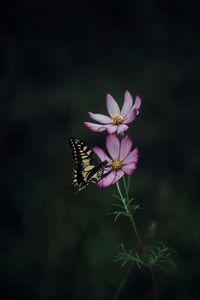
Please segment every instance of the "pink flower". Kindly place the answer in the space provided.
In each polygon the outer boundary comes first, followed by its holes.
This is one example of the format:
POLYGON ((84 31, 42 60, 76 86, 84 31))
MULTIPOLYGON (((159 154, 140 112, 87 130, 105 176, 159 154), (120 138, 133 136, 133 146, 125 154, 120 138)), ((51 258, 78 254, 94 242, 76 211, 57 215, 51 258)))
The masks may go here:
POLYGON ((95 114, 91 112, 88 113, 91 118, 96 121, 100 123, 100 124, 93 123, 89 122, 84 122, 84 125, 91 130, 97 132, 105 131, 106 129, 109 134, 116 132, 119 134, 127 130, 128 128, 127 124, 131 123, 136 117, 139 113, 139 111, 141 104, 141 99, 138 95, 135 100, 135 102, 133 105, 133 100, 131 95, 129 91, 126 91, 124 95, 124 102, 121 111, 117 103, 114 99, 110 94, 107 94, 107 98, 106 99, 108 112, 110 116, 108 116, 100 114, 95 114))
POLYGON ((106 139, 106 145, 107 151, 109 155, 106 154, 102 149, 98 147, 94 147, 93 150, 100 158, 103 161, 109 161, 105 168, 104 172, 105 176, 97 182, 98 187, 105 188, 111 185, 116 183, 124 174, 132 175, 136 168, 138 160, 139 153, 137 147, 131 150, 132 146, 132 140, 127 136, 129 135, 124 136, 121 140, 114 134, 109 134, 106 139))

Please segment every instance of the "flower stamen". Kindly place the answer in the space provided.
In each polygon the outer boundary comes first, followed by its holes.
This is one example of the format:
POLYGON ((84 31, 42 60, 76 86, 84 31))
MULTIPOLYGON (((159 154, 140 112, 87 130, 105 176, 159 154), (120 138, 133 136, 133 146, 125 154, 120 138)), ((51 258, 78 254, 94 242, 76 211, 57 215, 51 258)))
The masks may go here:
POLYGON ((121 160, 117 159, 118 160, 113 160, 112 163, 112 169, 116 171, 121 169, 123 164, 123 162, 121 160))
POLYGON ((124 118, 119 114, 115 114, 112 116, 113 124, 117 125, 123 122, 124 118))

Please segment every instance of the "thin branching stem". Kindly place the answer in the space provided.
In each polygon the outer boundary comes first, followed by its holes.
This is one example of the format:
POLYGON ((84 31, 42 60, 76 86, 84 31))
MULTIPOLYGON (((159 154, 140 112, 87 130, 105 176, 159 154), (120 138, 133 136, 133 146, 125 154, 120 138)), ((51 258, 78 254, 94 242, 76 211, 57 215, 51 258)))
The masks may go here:
POLYGON ((119 182, 116 183, 116 184, 119 195, 124 205, 124 199, 119 185, 119 182))
POLYGON ((125 176, 123 176, 124 187, 126 194, 126 199, 125 199, 127 207, 128 207, 129 215, 132 226, 137 240, 139 246, 141 250, 142 252, 144 248, 144 247, 139 235, 139 232, 138 232, 136 224, 134 219, 133 216, 130 206, 129 201, 129 191, 127 187, 125 176))
MULTIPOLYGON (((123 176, 123 181, 125 193, 126 196, 124 197, 121 190, 119 183, 119 182, 116 183, 117 189, 121 200, 128 215, 130 219, 137 242, 141 252, 145 251, 144 250, 144 246, 139 234, 133 215, 132 208, 131 210, 129 195, 130 181, 130 177, 128 177, 128 181, 126 182, 125 176, 123 176)), ((131 265, 131 267, 122 280, 113 299, 115 299, 116 300, 124 285, 131 271, 132 267, 131 265)), ((155 274, 153 267, 154 266, 150 266, 150 270, 154 287, 155 291, 155 299, 157 300, 158 298, 158 289, 155 274)))
POLYGON ((119 195, 124 206, 126 212, 130 215, 126 202, 126 198, 124 197, 123 197, 120 187, 119 182, 116 183, 116 184, 118 191, 119 195))

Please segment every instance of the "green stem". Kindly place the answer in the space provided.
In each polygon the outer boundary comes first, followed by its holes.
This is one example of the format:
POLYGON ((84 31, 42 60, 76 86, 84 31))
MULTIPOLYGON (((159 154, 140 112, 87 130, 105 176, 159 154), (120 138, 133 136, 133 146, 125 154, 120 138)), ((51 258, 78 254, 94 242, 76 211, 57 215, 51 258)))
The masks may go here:
POLYGON ((130 217, 130 218, 133 229, 135 233, 136 238, 139 246, 142 252, 144 249, 144 247, 139 235, 136 225, 136 224, 133 217, 132 216, 131 214, 130 217))
POLYGON ((132 270, 134 264, 132 263, 131 263, 125 273, 125 274, 122 279, 115 293, 113 298, 112 299, 112 300, 116 300, 118 297, 126 282, 132 270))
POLYGON ((142 252, 144 248, 144 247, 139 235, 139 232, 138 232, 136 224, 134 220, 130 205, 129 200, 129 189, 127 187, 125 176, 123 176, 124 187, 126 194, 126 200, 125 198, 126 205, 128 209, 129 216, 134 232, 139 246, 141 250, 142 252))
POLYGON ((125 176, 123 176, 123 181, 124 187, 126 194, 126 198, 129 199, 129 191, 128 184, 126 182, 125 176))
MULTIPOLYGON (((119 182, 116 183, 118 192, 122 202, 126 211, 129 216, 133 229, 139 247, 142 253, 144 250, 144 246, 139 234, 133 215, 130 205, 129 194, 130 180, 128 176, 128 184, 126 181, 125 176, 123 176, 124 189, 126 194, 126 197, 124 197, 120 188, 119 182)), ((131 271, 132 267, 132 264, 131 267, 127 273, 122 280, 113 299, 114 300, 116 300, 124 285, 131 271)), ((155 291, 155 299, 158 299, 158 289, 155 274, 153 267, 154 266, 150 266, 150 270, 154 287, 155 291)))
POLYGON ((121 191, 119 184, 119 182, 116 183, 116 184, 118 191, 120 197, 124 205, 124 198, 121 191))
POLYGON ((129 209, 128 208, 125 200, 127 200, 123 197, 120 187, 119 182, 116 183, 116 184, 118 191, 120 197, 125 209, 127 213, 128 215, 129 213, 129 209))

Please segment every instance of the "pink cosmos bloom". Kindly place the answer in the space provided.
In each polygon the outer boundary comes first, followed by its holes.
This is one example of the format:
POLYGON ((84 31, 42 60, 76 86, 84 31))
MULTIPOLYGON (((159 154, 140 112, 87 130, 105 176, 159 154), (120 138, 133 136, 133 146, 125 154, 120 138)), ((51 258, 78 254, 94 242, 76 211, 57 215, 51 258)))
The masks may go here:
POLYGON ((116 183, 124 174, 132 175, 136 168, 138 160, 139 153, 137 147, 131 150, 132 146, 132 141, 128 135, 124 136, 121 140, 114 134, 109 134, 106 139, 106 145, 107 151, 109 155, 106 154, 102 149, 98 147, 94 147, 93 150, 100 158, 103 161, 109 161, 105 168, 104 172, 105 176, 97 182, 98 187, 105 188, 111 185, 116 183))
POLYGON ((100 124, 93 123, 89 122, 84 122, 84 125, 91 130, 97 132, 105 131, 106 129, 109 134, 116 132, 119 134, 127 130, 128 128, 127 124, 128 124, 134 120, 139 113, 139 111, 141 104, 141 99, 138 95, 135 100, 135 102, 133 105, 133 100, 131 95, 129 91, 126 91, 124 95, 124 101, 121 111, 117 103, 114 99, 110 94, 107 94, 107 98, 106 99, 108 112, 110 116, 108 116, 100 114, 95 114, 91 112, 88 113, 91 118, 96 121, 100 123, 100 124))

